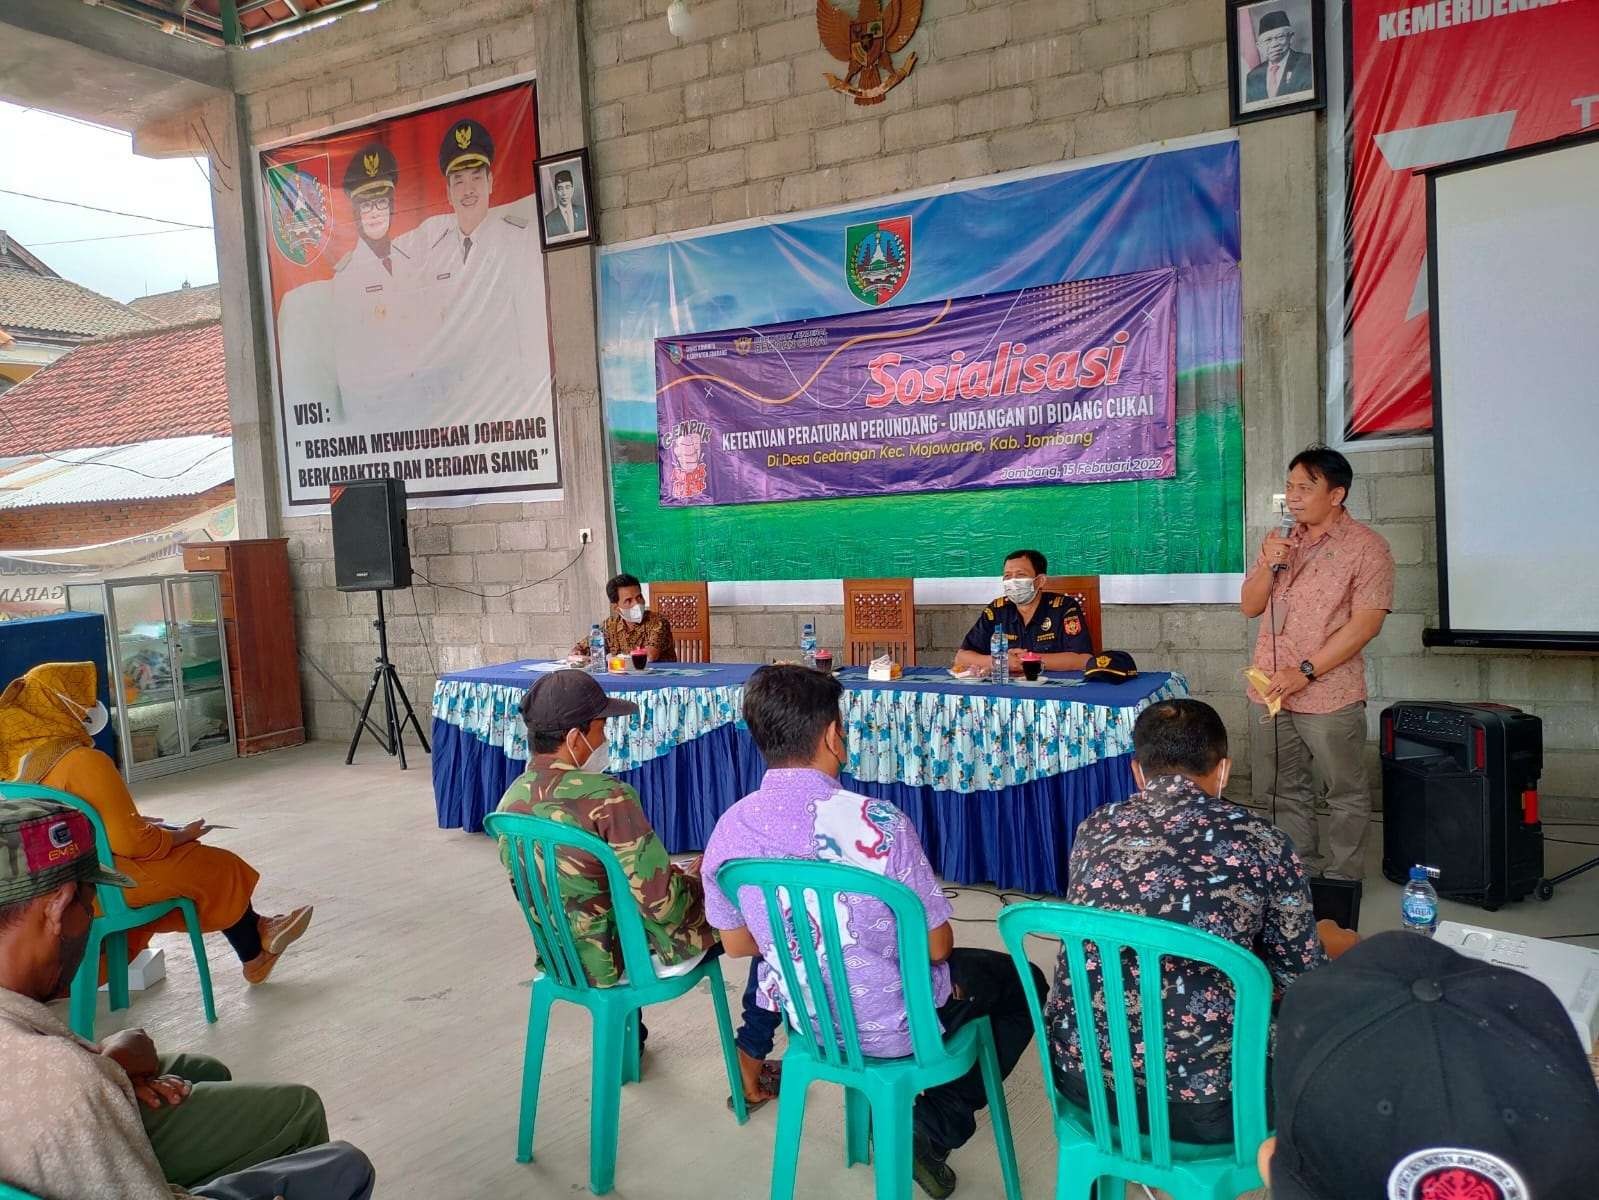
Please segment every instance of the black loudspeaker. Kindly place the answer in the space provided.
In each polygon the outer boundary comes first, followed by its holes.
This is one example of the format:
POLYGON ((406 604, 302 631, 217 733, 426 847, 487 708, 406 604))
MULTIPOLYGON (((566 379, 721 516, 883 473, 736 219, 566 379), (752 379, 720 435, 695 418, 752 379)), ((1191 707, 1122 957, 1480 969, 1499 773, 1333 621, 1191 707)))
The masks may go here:
POLYGON ((1543 871, 1543 835, 1538 813, 1537 785, 1542 766, 1542 732, 1539 718, 1506 705, 1408 702, 1391 706, 1381 714, 1380 739, 1384 807, 1383 874, 1394 883, 1404 883, 1413 864, 1439 868, 1434 884, 1440 896, 1494 910, 1535 890, 1543 871))
POLYGON ((409 588, 412 572, 407 533, 405 481, 397 479, 377 479, 332 486, 331 511, 336 587, 343 592, 409 588))

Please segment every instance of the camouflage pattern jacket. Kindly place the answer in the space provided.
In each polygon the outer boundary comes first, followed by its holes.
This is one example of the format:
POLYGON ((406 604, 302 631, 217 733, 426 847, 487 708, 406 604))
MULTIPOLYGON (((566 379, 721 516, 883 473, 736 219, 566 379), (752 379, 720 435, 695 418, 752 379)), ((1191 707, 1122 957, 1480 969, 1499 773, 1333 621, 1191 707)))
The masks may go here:
MULTIPOLYGON (((503 795, 497 811, 523 813, 572 825, 597 836, 614 848, 641 914, 651 954, 668 966, 694 958, 715 944, 716 934, 706 923, 701 882, 671 865, 665 848, 650 825, 633 788, 606 775, 584 772, 563 763, 535 760, 503 795)), ((615 986, 624 968, 612 901, 602 865, 592 856, 580 851, 561 849, 557 857, 561 878, 559 890, 584 971, 595 987, 615 986)), ((509 872, 509 848, 502 838, 500 855, 509 872)))

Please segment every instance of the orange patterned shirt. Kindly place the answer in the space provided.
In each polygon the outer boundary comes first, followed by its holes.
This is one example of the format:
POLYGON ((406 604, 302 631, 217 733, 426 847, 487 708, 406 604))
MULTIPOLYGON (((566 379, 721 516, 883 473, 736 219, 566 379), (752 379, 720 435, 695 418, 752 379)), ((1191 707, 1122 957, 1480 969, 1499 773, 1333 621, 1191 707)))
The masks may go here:
MULTIPOLYGON (((1297 525, 1290 539, 1297 548, 1289 569, 1277 574, 1267 612, 1260 619, 1253 665, 1269 673, 1310 658, 1359 610, 1392 610, 1394 567, 1390 547, 1378 533, 1345 512, 1327 533, 1312 541, 1304 524, 1297 525), (1273 654, 1273 607, 1280 625, 1273 654)), ((1367 698, 1363 653, 1357 653, 1284 701, 1284 709, 1311 714, 1334 712, 1367 698)), ((1253 703, 1263 703, 1252 687, 1248 696, 1253 703)))

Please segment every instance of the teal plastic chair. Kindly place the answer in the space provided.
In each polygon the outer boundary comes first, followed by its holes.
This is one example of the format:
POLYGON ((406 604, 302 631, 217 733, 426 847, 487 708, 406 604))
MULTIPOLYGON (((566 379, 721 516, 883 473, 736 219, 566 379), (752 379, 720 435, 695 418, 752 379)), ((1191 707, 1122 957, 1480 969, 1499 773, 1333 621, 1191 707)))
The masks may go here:
MULTIPOLYGON (((100 954, 103 946, 106 956, 110 1010, 117 1011, 129 1008, 127 932, 148 924, 175 910, 182 912, 192 946, 200 982, 206 1021, 215 1024, 216 1016, 209 966, 199 919, 192 899, 179 898, 137 907, 128 905, 122 888, 104 885, 97 887, 100 915, 93 920, 86 950, 70 989, 69 1024, 75 1034, 92 1041, 96 1015, 100 954)), ((114 869, 114 860, 102 821, 93 806, 71 794, 32 784, 0 783, 0 800, 48 800, 72 806, 86 815, 93 829, 100 865, 114 869)))
POLYGON ((1226 939, 1186 926, 1156 918, 1037 900, 1005 907, 998 917, 998 929, 1023 979, 1030 978, 1025 942, 1030 935, 1059 941, 1067 956, 1075 1022, 1082 1047, 1099 1045, 1084 943, 1095 943, 1102 965, 1123 961, 1123 951, 1130 951, 1139 963, 1140 983, 1136 997, 1121 987, 1106 990, 1104 1009, 1112 1060, 1116 1113, 1113 1121, 1102 1071, 1085 1070, 1090 1108, 1086 1112, 1063 1097, 1056 1087, 1041 1005, 1030 987, 1026 991, 1059 1141, 1057 1200, 1086 1197, 1097 1180, 1099 1198, 1120 1197, 1122 1180, 1163 1188, 1177 1200, 1228 1200, 1263 1185, 1256 1166, 1257 1149, 1267 1135, 1265 1078, 1272 986, 1268 972, 1256 956, 1226 939), (1195 1146, 1171 1140, 1165 1087, 1149 1089, 1148 1133, 1141 1133, 1127 1012, 1130 999, 1141 1015, 1146 1064, 1165 1062, 1165 1033, 1160 984, 1162 959, 1191 959, 1216 968, 1230 980, 1235 994, 1232 1068, 1234 1137, 1232 1145, 1195 1146))
POLYGON ((34 1195, 0 1182, 0 1200, 39 1200, 34 1195))
POLYGON ((640 1079, 638 1031, 640 1009, 680 997, 704 981, 710 986, 736 1119, 742 1125, 748 1117, 722 972, 718 958, 705 958, 684 973, 660 975, 648 949, 647 935, 632 890, 613 849, 601 839, 581 829, 528 814, 494 813, 484 818, 484 831, 509 842, 513 882, 537 951, 539 971, 534 977, 524 1060, 517 1149, 518 1162, 532 1162, 534 1133, 550 1008, 559 1000, 588 1008, 592 1021, 590 1153, 589 1190, 599 1196, 613 1188, 618 1139, 621 1086, 640 1079), (556 854, 561 847, 582 851, 597 859, 605 870, 620 942, 626 982, 603 988, 591 984, 582 968, 566 912, 553 881, 560 880, 556 854))
POLYGON ((717 884, 736 905, 742 889, 755 889, 764 900, 774 946, 798 948, 800 962, 787 953, 779 960, 786 995, 801 998, 800 978, 825 981, 820 1004, 813 988, 807 1001, 816 1022, 789 1023, 788 1048, 784 1056, 771 1191, 772 1200, 791 1200, 794 1193, 808 1089, 813 1082, 822 1081, 845 1087, 846 1166, 864 1162, 875 1149, 876 1200, 911 1200, 913 1177, 913 1107, 919 1092, 961 1077, 977 1063, 982 1071, 1007 1200, 1022 1199, 1003 1086, 989 1020, 985 1016, 944 1037, 933 1000, 925 909, 915 893, 900 883, 852 865, 788 859, 744 859, 729 861, 718 870, 717 884), (886 905, 894 917, 913 1053, 905 1058, 877 1059, 862 1054, 845 966, 837 914, 840 895, 866 895, 886 905), (779 905, 778 894, 804 897, 804 902, 779 905))

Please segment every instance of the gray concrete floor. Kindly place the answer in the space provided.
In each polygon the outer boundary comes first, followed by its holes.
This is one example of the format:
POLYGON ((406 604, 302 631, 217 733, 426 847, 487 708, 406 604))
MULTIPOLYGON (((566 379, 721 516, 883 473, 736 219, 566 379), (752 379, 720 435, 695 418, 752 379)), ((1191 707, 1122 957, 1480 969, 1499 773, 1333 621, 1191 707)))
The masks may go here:
MULTIPOLYGON (((207 939, 220 1020, 205 1024, 185 938, 162 936, 169 976, 116 1015, 102 1012, 98 1031, 143 1025, 163 1049, 189 1049, 217 1055, 241 1078, 300 1081, 316 1087, 326 1102, 334 1135, 358 1144, 374 1159, 384 1200, 579 1195, 587 1193, 588 1031, 586 1015, 558 1005, 546 1058, 535 1164, 513 1161, 518 1091, 532 955, 530 940, 486 837, 436 829, 427 759, 417 754, 405 773, 367 742, 353 767, 342 765, 343 747, 321 744, 222 764, 135 787, 141 810, 177 822, 199 817, 238 826, 207 838, 244 855, 261 871, 256 907, 268 913, 315 902, 317 920, 264 987, 248 988, 220 934, 207 939)), ((709 1000, 702 990, 649 1013, 652 1034, 642 1085, 624 1088, 615 1196, 742 1200, 767 1195, 775 1106, 738 1128, 724 1106, 726 1089, 709 1000)), ((872 1173, 843 1167, 841 1103, 835 1089, 813 1088, 797 1190, 799 1197, 872 1197, 872 1173)), ((1027 1196, 1054 1195, 1054 1143, 1036 1055, 1030 1050, 1007 1085, 1008 1103, 1027 1196)), ((1532 934, 1599 931, 1598 870, 1563 888, 1547 905, 1530 900, 1491 914, 1445 902, 1444 916, 1532 934)), ((984 890, 961 888, 955 898, 958 944, 1000 948, 992 921, 1001 900, 984 890)), ((962 1179, 959 1196, 1002 1195, 986 1118, 976 1138, 952 1160, 962 1179)), ((1375 835, 1362 926, 1368 932, 1397 925, 1398 889, 1380 878, 1375 835)), ((1550 844, 1547 855, 1551 873, 1599 851, 1550 844)), ((1549 835, 1599 842, 1597 830, 1561 827, 1549 835)))

